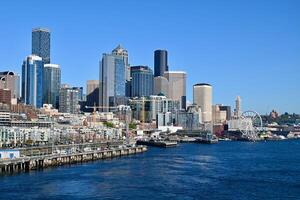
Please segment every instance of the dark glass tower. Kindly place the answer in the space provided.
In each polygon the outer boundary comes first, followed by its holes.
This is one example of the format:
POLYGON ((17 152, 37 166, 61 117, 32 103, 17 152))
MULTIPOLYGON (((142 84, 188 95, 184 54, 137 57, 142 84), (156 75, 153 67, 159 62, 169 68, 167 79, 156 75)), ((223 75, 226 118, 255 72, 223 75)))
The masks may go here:
POLYGON ((59 104, 59 93, 61 82, 61 73, 60 66, 55 64, 46 64, 44 65, 43 82, 43 103, 51 104, 54 106, 52 107, 58 108, 59 104))
POLYGON ((44 63, 47 64, 51 63, 50 62, 50 32, 48 29, 42 28, 37 28, 32 30, 32 54, 36 55, 42 58, 44 63))
POLYGON ((154 55, 154 75, 155 77, 159 76, 163 76, 165 71, 168 71, 168 55, 166 50, 155 50, 154 55))

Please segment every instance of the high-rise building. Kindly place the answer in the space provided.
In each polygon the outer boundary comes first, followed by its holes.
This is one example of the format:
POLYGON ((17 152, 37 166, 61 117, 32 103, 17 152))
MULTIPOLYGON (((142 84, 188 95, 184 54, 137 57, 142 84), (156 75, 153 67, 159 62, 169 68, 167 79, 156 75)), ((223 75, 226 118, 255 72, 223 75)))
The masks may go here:
POLYGON ((9 89, 11 92, 11 98, 15 98, 16 99, 20 98, 20 76, 17 74, 13 72, 9 71, 3 71, 5 72, 0 72, 0 89, 9 89))
POLYGON ((131 95, 132 97, 136 97, 149 96, 153 94, 153 73, 151 69, 147 66, 134 66, 132 67, 131 68, 131 79, 132 77, 131 84, 131 95))
POLYGON ((96 105, 97 106, 99 102, 99 81, 97 80, 88 80, 87 83, 86 92, 87 102, 87 106, 92 106, 96 105))
POLYGON ((43 62, 41 57, 34 55, 30 55, 23 61, 22 70, 22 99, 23 103, 39 108, 43 106, 43 62))
POLYGON ((240 96, 237 96, 236 100, 235 101, 235 114, 234 112, 235 117, 240 117, 241 115, 241 100, 240 96))
POLYGON ((227 111, 225 110, 221 110, 221 106, 223 105, 213 105, 212 108, 212 118, 213 124, 223 124, 227 119, 227 111))
POLYGON ((204 83, 198 83, 200 84, 195 84, 193 87, 193 103, 197 105, 201 108, 202 118, 202 122, 206 123, 212 121, 212 87, 210 84, 204 83))
POLYGON ((125 49, 119 44, 116 48, 112 50, 112 55, 118 56, 122 58, 124 62, 125 66, 125 81, 126 79, 125 86, 125 95, 128 97, 132 96, 130 94, 131 91, 130 86, 131 75, 130 70, 130 66, 128 56, 128 51, 125 49))
POLYGON ((55 64, 46 64, 44 65, 43 84, 43 103, 50 104, 54 105, 53 106, 53 107, 58 108, 59 104, 59 93, 61 82, 61 70, 59 65, 55 64))
POLYGON ((99 79, 99 105, 103 107, 102 111, 108 111, 110 106, 115 106, 119 105, 124 104, 125 100, 126 90, 126 67, 124 62, 123 57, 117 55, 107 54, 103 54, 102 60, 100 61, 99 72, 100 72, 99 79))
POLYGON ((169 83, 168 79, 162 76, 156 76, 158 77, 154 77, 154 95, 157 95, 161 94, 165 96, 170 96, 168 95, 169 93, 168 94, 169 87, 169 83))
POLYGON ((169 82, 168 97, 172 99, 173 100, 180 101, 181 107, 182 109, 186 109, 186 72, 180 71, 166 71, 164 74, 164 76, 168 81, 169 82))
POLYGON ((231 106, 220 105, 219 107, 221 111, 226 111, 226 120, 230 120, 231 118, 231 106))
POLYGON ((84 101, 83 87, 72 87, 73 90, 77 90, 78 92, 78 101, 84 101))
POLYGON ((44 28, 36 28, 32 30, 32 54, 36 55, 42 58, 44 63, 47 64, 51 63, 50 62, 50 32, 48 29, 44 28))
POLYGON ((154 75, 155 77, 159 76, 163 76, 165 72, 169 70, 168 67, 168 54, 166 50, 155 50, 154 53, 154 75))
POLYGON ((78 113, 79 109, 79 106, 78 101, 79 103, 78 96, 78 90, 71 88, 68 87, 64 87, 60 89, 59 98, 59 112, 68 113, 74 113, 72 114, 78 113))

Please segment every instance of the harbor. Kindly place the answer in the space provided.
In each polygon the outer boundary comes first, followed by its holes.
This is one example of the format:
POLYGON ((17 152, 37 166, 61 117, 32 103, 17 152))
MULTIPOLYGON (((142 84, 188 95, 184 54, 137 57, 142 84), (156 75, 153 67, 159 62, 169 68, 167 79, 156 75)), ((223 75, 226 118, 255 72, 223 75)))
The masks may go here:
MULTIPOLYGON (((71 152, 66 150, 74 148, 74 145, 64 145, 64 148, 60 147, 61 150, 55 153, 47 154, 42 153, 43 150, 53 148, 51 147, 42 148, 44 149, 39 148, 39 153, 44 155, 24 155, 23 152, 31 152, 34 150, 29 148, 20 150, 22 154, 16 150, 7 150, 12 157, 7 159, 0 159, 0 174, 10 174, 24 172, 28 172, 32 170, 38 170, 50 167, 54 167, 69 164, 81 163, 86 162, 105 159, 118 157, 141 153, 147 151, 147 146, 133 146, 129 147, 123 146, 108 147, 92 149, 88 149, 87 147, 82 151, 77 151, 71 152)), ((77 147, 83 147, 83 145, 77 145, 77 147)))

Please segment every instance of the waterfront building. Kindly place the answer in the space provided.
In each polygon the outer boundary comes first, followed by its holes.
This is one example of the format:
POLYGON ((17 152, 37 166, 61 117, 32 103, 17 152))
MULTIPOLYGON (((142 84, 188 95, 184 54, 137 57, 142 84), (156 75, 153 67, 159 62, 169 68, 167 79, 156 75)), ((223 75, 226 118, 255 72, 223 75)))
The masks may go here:
POLYGON ((133 116, 134 119, 139 120, 145 122, 151 122, 156 120, 157 118, 157 114, 160 113, 172 112, 173 113, 180 109, 180 103, 179 101, 175 101, 164 96, 157 95, 152 95, 148 97, 146 97, 134 98, 129 100, 129 104, 131 108, 133 116))
POLYGON ((176 126, 180 126, 185 130, 198 130, 200 127, 200 113, 198 109, 198 106, 194 105, 190 106, 189 106, 186 111, 184 110, 180 110, 176 112, 175 117, 175 124, 176 126))
POLYGON ((3 71, 5 72, 0 72, 0 89, 9 89, 11 92, 11 98, 18 99, 20 98, 20 77, 17 73, 10 71, 3 71))
POLYGON ((73 114, 78 113, 79 109, 79 105, 78 104, 79 100, 78 96, 78 90, 76 89, 71 88, 67 87, 64 87, 60 89, 59 98, 59 112, 67 113, 71 113, 73 114))
POLYGON ((200 84, 195 84, 193 87, 193 103, 197 105, 201 108, 202 118, 202 122, 207 123, 211 122, 212 120, 212 87, 210 84, 204 83, 198 83, 200 84))
POLYGON ((169 98, 175 101, 180 101, 180 104, 182 109, 186 109, 186 76, 187 78, 186 72, 180 71, 168 71, 164 73, 164 77, 168 80, 169 84, 168 94, 168 98, 169 98))
POLYGON ((50 62, 50 32, 48 29, 44 28, 36 28, 32 30, 32 54, 35 55, 36 55, 42 58, 44 63, 47 64, 51 63, 50 62))
POLYGON ((223 105, 213 105, 212 108, 212 118, 213 124, 222 124, 226 122, 227 116, 227 112, 226 110, 222 110, 219 108, 223 105))
POLYGON ((41 57, 34 55, 29 55, 24 61, 22 67, 22 102, 28 105, 31 105, 38 108, 42 107, 43 103, 43 62, 41 57))
POLYGON ((153 73, 151 69, 147 66, 134 66, 132 67, 131 68, 131 97, 136 97, 149 96, 153 94, 153 73))
POLYGON ((87 81, 86 94, 86 99, 87 103, 86 101, 87 106, 92 106, 96 105, 97 106, 99 102, 99 81, 97 80, 89 80, 87 81))
POLYGON ((237 96, 237 97, 235 101, 235 107, 234 116, 238 118, 241 116, 241 111, 242 113, 241 106, 241 100, 240 96, 237 96))
POLYGON ((44 64, 43 84, 44 87, 43 92, 43 103, 50 104, 54 105, 53 106, 53 107, 58 108, 59 106, 59 93, 61 82, 61 70, 59 65, 55 64, 44 64))
POLYGON ((171 126, 173 125, 172 114, 171 112, 165 112, 161 113, 158 113, 156 116, 156 127, 158 128, 162 126, 171 126))
POLYGON ((159 76, 163 76, 166 71, 168 71, 168 54, 166 50, 155 50, 154 53, 154 75, 155 77, 159 76))
POLYGON ((100 62, 100 67, 99 65, 100 70, 99 81, 99 106, 103 107, 102 111, 109 111, 109 107, 111 107, 119 105, 126 104, 126 97, 125 99, 126 93, 126 68, 123 57, 117 55, 107 54, 103 54, 102 60, 100 62))
POLYGON ((169 87, 169 83, 168 79, 162 76, 156 76, 158 77, 154 77, 154 95, 161 95, 161 94, 165 96, 170 96, 168 95, 169 93, 168 94, 169 87))

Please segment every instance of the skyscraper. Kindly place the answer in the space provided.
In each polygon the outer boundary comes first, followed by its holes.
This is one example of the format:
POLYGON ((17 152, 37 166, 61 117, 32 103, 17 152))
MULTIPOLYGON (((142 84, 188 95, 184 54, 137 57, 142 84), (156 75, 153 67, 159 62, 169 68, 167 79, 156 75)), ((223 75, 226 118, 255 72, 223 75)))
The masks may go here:
POLYGON ((167 97, 169 96, 168 93, 169 87, 169 83, 168 79, 162 76, 156 76, 158 77, 154 77, 154 95, 157 95, 162 94, 167 97))
POLYGON ((235 114, 234 112, 235 117, 240 117, 241 115, 241 100, 240 96, 237 96, 235 103, 235 114))
POLYGON ((17 74, 11 71, 3 71, 5 72, 0 72, 0 89, 9 89, 11 92, 11 98, 16 98, 17 100, 20 96, 20 76, 17 74))
POLYGON ((43 105, 43 62, 41 57, 34 55, 29 55, 24 61, 22 67, 22 101, 26 104, 34 106, 38 108, 42 107, 43 105))
POLYGON ((79 109, 79 106, 78 101, 79 103, 78 96, 78 90, 68 87, 64 87, 60 89, 59 98, 59 112, 68 113, 78 113, 79 109))
POLYGON ((198 83, 193 86, 193 103, 200 107, 201 109, 202 117, 202 121, 206 123, 212 121, 212 87, 210 84, 204 83, 198 83))
POLYGON ((125 95, 129 97, 130 95, 130 78, 131 80, 130 73, 130 66, 128 56, 128 51, 125 49, 119 44, 116 48, 112 50, 112 55, 118 56, 122 58, 124 62, 125 66, 125 81, 126 79, 125 88, 125 95))
POLYGON ((48 29, 44 28, 36 28, 32 30, 32 54, 36 55, 42 58, 44 63, 47 64, 51 63, 50 62, 50 32, 48 29))
POLYGON ((58 108, 59 104, 59 93, 61 82, 61 70, 59 65, 55 64, 46 64, 44 65, 43 84, 44 87, 43 92, 43 103, 51 104, 54 106, 52 107, 58 108))
POLYGON ((149 96, 153 94, 153 73, 151 69, 147 66, 134 66, 132 67, 131 68, 131 79, 132 77, 131 84, 131 95, 132 97, 136 97, 149 96))
POLYGON ((154 53, 154 75, 155 77, 160 76, 164 76, 164 73, 169 70, 168 67, 168 54, 166 50, 155 50, 154 53))
POLYGON ((180 71, 166 71, 164 74, 164 76, 168 81, 169 82, 168 97, 172 99, 173 100, 180 101, 181 107, 182 109, 186 109, 186 72, 180 71))
POLYGON ((87 105, 90 106, 98 105, 99 101, 99 81, 97 80, 88 80, 87 83, 86 91, 87 101, 87 105))
POLYGON ((102 110, 107 111, 109 106, 116 106, 124 103, 126 91, 125 92, 126 84, 126 67, 124 62, 123 57, 115 55, 109 54, 103 54, 102 60, 101 60, 99 68, 100 75, 99 76, 99 105, 103 107, 106 107, 102 110))

